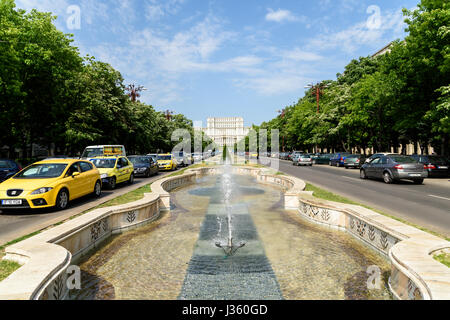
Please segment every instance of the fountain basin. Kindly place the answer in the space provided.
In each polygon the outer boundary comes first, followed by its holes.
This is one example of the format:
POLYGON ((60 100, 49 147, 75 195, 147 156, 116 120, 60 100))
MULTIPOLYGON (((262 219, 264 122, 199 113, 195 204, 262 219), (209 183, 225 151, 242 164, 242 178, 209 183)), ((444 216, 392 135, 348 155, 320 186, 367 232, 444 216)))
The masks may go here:
MULTIPOLYGON (((293 187, 301 189, 302 182, 293 177, 277 176, 260 169, 241 167, 234 167, 233 172, 241 174, 247 174, 257 177, 258 182, 281 185, 287 189, 284 194, 293 198, 292 203, 298 202, 298 215, 315 223, 344 230, 363 243, 388 256, 392 264, 390 288, 396 299, 450 299, 450 270, 431 258, 432 253, 449 247, 448 242, 367 209, 356 206, 333 203, 316 199, 304 191, 292 192, 293 187)), ((71 255, 80 256, 119 230, 156 219, 160 212, 170 210, 170 194, 165 188, 179 187, 194 182, 195 178, 220 173, 219 167, 192 170, 186 175, 161 180, 157 182, 161 187, 161 194, 157 193, 146 196, 143 200, 120 207, 101 209, 87 214, 14 245, 6 248, 6 258, 26 263, 21 268, 0 284, 0 298, 5 299, 52 299, 65 298, 68 291, 57 292, 66 277, 65 272, 71 255), (59 256, 51 253, 61 251, 59 256), (137 221, 132 219, 133 215, 138 217, 137 221)), ((151 190, 158 191, 157 185, 153 184, 151 190)), ((283 206, 290 202, 284 198, 283 206)))

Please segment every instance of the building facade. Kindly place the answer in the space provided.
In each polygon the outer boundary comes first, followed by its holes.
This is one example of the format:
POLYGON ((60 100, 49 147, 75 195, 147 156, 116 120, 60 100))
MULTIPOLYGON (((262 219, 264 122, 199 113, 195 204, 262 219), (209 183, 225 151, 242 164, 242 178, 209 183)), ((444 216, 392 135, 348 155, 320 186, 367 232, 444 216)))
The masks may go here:
POLYGON ((244 126, 244 119, 241 117, 227 117, 223 118, 207 118, 207 127, 203 129, 204 133, 214 141, 218 146, 223 147, 224 145, 231 146, 243 139, 249 134, 250 128, 244 126))

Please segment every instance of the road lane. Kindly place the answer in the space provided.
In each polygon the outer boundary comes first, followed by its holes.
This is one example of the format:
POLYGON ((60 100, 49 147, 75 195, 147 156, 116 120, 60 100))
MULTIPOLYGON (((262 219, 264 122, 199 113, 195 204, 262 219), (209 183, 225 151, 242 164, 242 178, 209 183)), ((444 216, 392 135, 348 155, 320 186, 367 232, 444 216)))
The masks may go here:
POLYGON ((301 167, 293 166, 291 161, 280 160, 280 171, 297 177, 317 186, 355 201, 361 203, 416 224, 450 237, 450 185, 450 181, 445 179, 425 179, 424 185, 416 185, 408 181, 403 181, 389 185, 380 180, 359 180, 359 170, 332 167, 325 165, 318 165, 311 167, 301 167))
POLYGON ((68 209, 61 211, 54 211, 50 209, 31 210, 22 210, 6 212, 4 213, 0 211, 0 245, 3 245, 13 240, 46 228, 104 203, 110 200, 144 186, 164 177, 172 173, 173 172, 161 173, 151 178, 136 178, 133 185, 122 184, 118 185, 116 190, 103 190, 101 198, 93 199, 91 195, 70 202, 68 209))

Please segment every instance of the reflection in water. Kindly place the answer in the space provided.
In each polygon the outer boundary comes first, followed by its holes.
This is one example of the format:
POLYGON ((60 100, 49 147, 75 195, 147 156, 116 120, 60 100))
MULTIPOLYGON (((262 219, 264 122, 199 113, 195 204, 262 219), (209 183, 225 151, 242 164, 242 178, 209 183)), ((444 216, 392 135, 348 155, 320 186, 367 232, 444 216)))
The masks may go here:
POLYGON ((116 237, 82 264, 83 276, 82 290, 72 293, 74 299, 228 299, 391 299, 385 283, 391 268, 384 258, 343 232, 328 230, 305 221, 295 211, 287 211, 280 207, 282 193, 280 189, 256 183, 252 176, 233 176, 233 189, 228 205, 231 209, 233 225, 232 235, 236 242, 245 241, 246 245, 237 252, 235 256, 227 258, 215 244, 226 239, 229 232, 221 176, 210 176, 202 179, 200 183, 177 190, 173 196, 176 209, 149 225, 116 237), (383 273, 381 290, 368 290, 366 284, 368 277, 366 270, 371 265, 378 265, 383 273))

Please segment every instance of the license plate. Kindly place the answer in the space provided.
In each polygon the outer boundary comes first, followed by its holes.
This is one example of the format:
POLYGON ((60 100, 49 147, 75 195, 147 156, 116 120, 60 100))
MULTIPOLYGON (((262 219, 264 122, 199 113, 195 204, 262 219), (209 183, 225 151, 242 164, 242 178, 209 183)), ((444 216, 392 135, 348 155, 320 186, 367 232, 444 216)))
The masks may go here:
POLYGON ((439 166, 438 169, 448 169, 448 166, 439 166))
POLYGON ((2 205, 22 205, 22 200, 3 200, 2 203, 2 205))
POLYGON ((419 177, 422 175, 420 174, 410 174, 411 177, 419 177))

